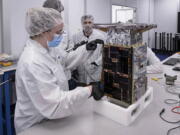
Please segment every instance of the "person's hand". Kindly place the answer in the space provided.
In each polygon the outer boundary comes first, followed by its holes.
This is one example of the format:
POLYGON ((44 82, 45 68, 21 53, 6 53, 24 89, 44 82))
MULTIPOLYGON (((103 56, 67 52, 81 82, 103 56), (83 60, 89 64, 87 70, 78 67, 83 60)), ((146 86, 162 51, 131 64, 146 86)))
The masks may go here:
POLYGON ((87 42, 86 48, 88 51, 91 50, 95 50, 97 48, 97 44, 104 44, 104 41, 100 39, 97 39, 92 41, 88 43, 87 42))
POLYGON ((92 95, 95 100, 100 100, 104 95, 104 88, 102 84, 100 83, 102 82, 93 82, 89 84, 92 85, 92 88, 91 97, 92 95))
POLYGON ((96 62, 92 62, 91 65, 98 66, 96 62))
POLYGON ((75 50, 79 47, 85 44, 87 44, 87 41, 82 41, 79 43, 75 44, 73 50, 75 50))
POLYGON ((104 45, 104 41, 100 39, 97 39, 95 40, 96 44, 100 44, 104 45))
POLYGON ((85 87, 90 86, 88 84, 80 82, 76 82, 78 88, 79 87, 85 87))
POLYGON ((97 46, 97 42, 96 44, 95 40, 92 41, 86 44, 86 48, 88 51, 92 51, 96 50, 97 46))

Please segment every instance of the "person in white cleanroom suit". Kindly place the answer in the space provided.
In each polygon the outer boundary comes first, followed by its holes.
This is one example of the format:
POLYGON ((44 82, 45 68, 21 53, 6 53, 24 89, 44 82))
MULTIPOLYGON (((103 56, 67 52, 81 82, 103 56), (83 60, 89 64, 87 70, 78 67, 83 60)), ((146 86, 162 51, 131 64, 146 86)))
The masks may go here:
MULTIPOLYGON (((75 50, 73 50, 69 52, 67 52, 67 50, 74 46, 70 40, 68 40, 68 35, 66 31, 64 31, 63 34, 63 38, 61 43, 62 44, 57 47, 52 47, 51 50, 51 55, 56 59, 59 61, 60 61, 64 68, 65 72, 66 75, 69 81, 69 86, 70 90, 75 88, 76 87, 76 83, 71 77, 71 72, 75 69, 80 65, 81 65, 89 58, 90 54, 86 54, 86 51, 84 47, 80 47, 75 50)), ((60 0, 47 0, 43 3, 43 7, 50 8, 52 8, 56 10, 60 13, 62 13, 64 11, 64 7, 60 0)), ((80 41, 75 43, 77 44, 84 40, 79 40, 80 41)))
MULTIPOLYGON (((93 53, 83 65, 78 66, 77 70, 78 72, 78 81, 82 82, 83 83, 89 84, 91 82, 98 81, 101 79, 102 63, 102 44, 98 44, 96 49, 93 53)), ((75 44, 83 40, 91 41, 95 39, 98 39, 105 40, 105 36, 99 30, 93 29, 94 21, 94 17, 91 15, 85 15, 81 17, 81 22, 83 29, 82 31, 74 35, 72 40, 74 44, 75 44)))
POLYGON ((163 72, 163 68, 161 63, 159 59, 149 47, 147 47, 147 73, 150 73, 148 74, 153 73, 162 73, 163 72))
MULTIPOLYGON (((30 37, 27 41, 24 49, 18 62, 16 73, 16 83, 17 101, 15 111, 15 118, 14 120, 16 132, 17 134, 34 125, 35 124, 40 122, 45 119, 56 119, 68 116, 70 115, 84 103, 92 95, 97 101, 103 96, 103 92, 95 83, 89 86, 85 87, 77 87, 74 91, 69 91, 68 85, 68 81, 61 63, 60 63, 50 55, 50 51, 49 50, 50 46, 55 46, 59 45, 62 40, 63 21, 59 12, 53 9, 47 8, 32 8, 27 11, 26 18, 26 29, 30 37)), ((90 51, 85 52, 90 54, 90 51)))
MULTIPOLYGON (((147 49, 148 62, 147 73, 161 73, 163 72, 161 63, 160 62, 160 61, 155 55, 149 47, 147 49)), ((47 0, 43 3, 43 7, 46 7, 55 9, 61 13, 64 11, 64 7, 61 2, 60 0, 47 0)), ((73 45, 70 43, 68 43, 68 36, 66 31, 63 35, 63 41, 62 41, 60 46, 58 46, 64 50, 65 50, 71 47, 73 45)), ((85 62, 81 60, 82 63, 78 63, 80 62, 77 60, 74 61, 74 62, 76 65, 66 67, 65 70, 66 74, 69 80, 70 78, 71 80, 71 71, 76 68, 76 66, 85 62)), ((75 39, 74 38, 74 43, 76 43, 81 42, 81 38, 87 40, 86 36, 81 32, 80 32, 79 36, 83 36, 82 37, 78 37, 75 39)), ((81 53, 78 53, 78 49, 77 51, 71 51, 73 52, 69 53, 72 59, 75 55, 82 54, 83 50, 81 53)), ((64 61, 67 57, 68 54, 64 52, 65 53, 60 53, 65 55, 60 57, 64 58, 60 60, 63 60, 62 63, 66 63, 64 61)), ((92 80, 97 80, 98 74, 97 75, 94 79, 92 74, 92 80)), ((101 59, 102 58, 98 59, 97 58, 97 63, 99 63, 101 59)), ((86 58, 84 58, 85 61, 87 57, 88 56, 84 55, 82 56, 86 56, 86 58)), ((82 80, 81 78, 84 76, 80 76, 79 79, 82 80)), ((86 78, 89 80, 89 78, 87 77, 83 77, 86 78)), ((97 30, 92 30, 95 31, 94 33, 96 33, 96 31, 97 30)), ((59 57, 59 55, 55 56, 58 57, 59 57)), ((81 57, 79 56, 79 58, 83 58, 81 57)), ((105 36, 102 37, 105 38, 105 36)), ((98 52, 98 51, 99 50, 95 51, 98 52)), ((88 82, 90 81, 85 81, 88 82)), ((99 33, 98 35, 100 35, 99 33)), ((91 36, 92 38, 92 35, 91 36)))
MULTIPOLYGON (((64 7, 60 0, 46 0, 45 2, 44 0, 43 7, 48 8, 52 8, 56 10, 60 13, 62 13, 64 11, 64 7)), ((63 34, 63 39, 60 46, 57 46, 60 48, 64 50, 66 50, 70 47, 67 46, 69 45, 68 41, 69 43, 68 39, 68 35, 66 31, 64 29, 63 34)))

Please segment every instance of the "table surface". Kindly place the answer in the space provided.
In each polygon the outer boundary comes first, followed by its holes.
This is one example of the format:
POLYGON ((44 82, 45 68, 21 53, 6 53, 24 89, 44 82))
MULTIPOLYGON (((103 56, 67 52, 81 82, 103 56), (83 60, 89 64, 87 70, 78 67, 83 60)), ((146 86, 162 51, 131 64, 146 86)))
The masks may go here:
MULTIPOLYGON (((170 106, 164 103, 164 100, 169 98, 178 99, 178 95, 173 95, 165 91, 165 83, 164 74, 148 74, 148 85, 154 88, 154 98, 152 102, 139 116, 135 121, 128 126, 124 126, 117 123, 109 119, 98 114, 93 112, 93 109, 91 100, 87 101, 82 107, 71 116, 61 119, 45 121, 30 128, 19 134, 20 135, 77 135, 111 135, 109 134, 118 135, 166 135, 168 129, 178 126, 178 124, 170 124, 165 122, 161 120, 159 116, 159 112, 164 108, 166 109, 165 114, 162 115, 167 119, 172 121, 176 121, 180 119, 179 115, 171 112, 170 109, 174 106, 170 106), (155 81, 150 78, 154 77, 163 78, 158 81, 155 81)), ((172 71, 172 66, 163 65, 164 73, 171 75, 178 75, 177 83, 180 83, 180 72, 172 71)), ((180 135, 180 128, 173 132, 177 135, 180 135)), ((180 57, 180 55, 176 54, 170 57, 180 57)))
POLYGON ((2 67, 0 69, 0 75, 1 75, 5 72, 16 70, 17 64, 13 64, 12 66, 2 67))

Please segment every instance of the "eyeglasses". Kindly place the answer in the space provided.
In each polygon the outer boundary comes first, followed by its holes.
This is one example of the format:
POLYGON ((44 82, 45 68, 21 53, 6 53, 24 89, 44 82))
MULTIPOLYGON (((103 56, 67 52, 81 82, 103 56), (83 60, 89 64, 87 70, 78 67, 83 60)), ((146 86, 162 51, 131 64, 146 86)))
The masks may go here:
MULTIPOLYGON (((61 35, 65 33, 64 29, 62 29, 58 31, 55 31, 56 34, 61 35)), ((51 32, 51 30, 47 30, 49 31, 45 31, 47 32, 51 32)))
POLYGON ((63 29, 58 31, 55 33, 61 35, 65 33, 63 29))
POLYGON ((92 22, 90 21, 87 21, 83 22, 83 24, 92 24, 92 22))

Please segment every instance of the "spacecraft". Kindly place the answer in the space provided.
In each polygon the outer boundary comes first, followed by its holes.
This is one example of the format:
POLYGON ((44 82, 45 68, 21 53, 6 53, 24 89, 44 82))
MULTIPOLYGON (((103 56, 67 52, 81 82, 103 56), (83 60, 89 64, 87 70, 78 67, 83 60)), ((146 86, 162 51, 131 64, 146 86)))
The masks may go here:
POLYGON ((147 79, 146 75, 147 57, 147 45, 143 42, 143 38, 142 33, 151 29, 157 27, 157 25, 151 24, 122 24, 116 23, 118 24, 95 24, 95 27, 106 32, 107 34, 106 42, 103 48, 103 61, 102 80, 104 87, 105 92, 111 102, 117 104, 126 108, 134 103, 144 95, 147 89, 147 79))

